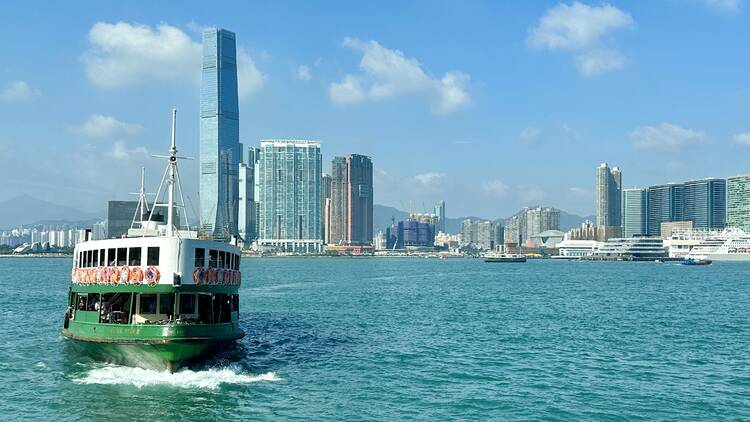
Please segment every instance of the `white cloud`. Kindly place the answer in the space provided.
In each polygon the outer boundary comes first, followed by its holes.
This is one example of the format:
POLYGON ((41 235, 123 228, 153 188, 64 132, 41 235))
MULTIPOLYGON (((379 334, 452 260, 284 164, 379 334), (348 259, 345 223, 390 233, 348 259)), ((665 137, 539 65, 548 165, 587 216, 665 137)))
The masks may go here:
POLYGON ((495 196, 502 197, 506 196, 510 190, 510 186, 503 182, 499 180, 490 180, 482 183, 482 189, 486 192, 495 196))
POLYGON ((742 133, 734 135, 734 139, 735 143, 742 145, 750 146, 750 132, 745 132, 747 133, 742 133))
POLYGON ((28 100, 40 94, 25 81, 13 81, 0 90, 0 100, 5 101, 19 101, 28 100))
POLYGON ((426 187, 430 187, 432 188, 437 187, 444 181, 446 177, 446 173, 429 172, 427 173, 418 174, 414 176, 414 180, 426 187))
POLYGON ((580 73, 584 76, 593 76, 611 71, 618 70, 624 66, 625 60, 621 53, 615 50, 601 49, 596 49, 576 56, 576 63, 580 73))
POLYGON ((739 0, 702 0, 710 8, 723 13, 735 14, 740 11, 741 1, 739 0))
MULTIPOLYGON (((89 31, 89 47, 83 56, 86 75, 90 82, 99 87, 109 89, 137 85, 147 80, 168 81, 178 81, 192 83, 198 83, 200 79, 202 54, 202 46, 179 28, 163 23, 153 27, 146 25, 121 22, 115 23, 97 22, 89 31)), ((242 48, 237 48, 238 90, 241 99, 258 91, 263 85, 265 77, 257 68, 253 60, 242 48)))
POLYGON ((547 196, 546 192, 541 189, 537 187, 531 186, 532 187, 524 186, 520 186, 519 189, 520 198, 524 203, 529 204, 537 202, 544 200, 547 196))
POLYGON ((71 128, 71 132, 94 138, 102 138, 117 135, 135 135, 141 131, 142 126, 135 124, 130 124, 122 122, 113 117, 95 114, 90 116, 82 125, 71 128))
POLYGON ((706 141, 706 135, 702 132, 684 128, 670 123, 663 123, 657 126, 642 126, 630 132, 629 136, 633 141, 636 148, 645 149, 679 150, 681 148, 690 145, 699 144, 706 141))
POLYGON ((303 81, 308 81, 312 79, 311 73, 309 67, 305 65, 301 65, 297 68, 296 72, 296 76, 295 74, 296 79, 303 81))
POLYGON ((363 54, 360 64, 361 74, 357 75, 348 74, 339 82, 329 84, 329 94, 333 102, 340 105, 361 103, 367 101, 375 101, 405 95, 419 94, 428 96, 431 100, 432 112, 443 114, 449 113, 471 102, 466 86, 470 80, 469 75, 454 71, 448 72, 440 79, 434 78, 425 73, 422 66, 415 58, 406 58, 401 51, 385 48, 375 41, 366 42, 353 38, 346 38, 343 44, 363 54))
POLYGON ((541 129, 534 127, 527 127, 522 130, 519 134, 519 138, 521 142, 528 144, 534 143, 538 139, 541 134, 541 129))
POLYGON ((111 156, 117 159, 128 159, 138 154, 146 155, 149 153, 145 147, 141 146, 130 149, 127 146, 124 141, 119 140, 114 142, 112 151, 111 156))
POLYGON ((243 48, 238 48, 237 51, 238 94, 240 99, 248 98, 262 89, 264 85, 266 77, 259 71, 250 55, 243 48))
POLYGON ((593 197, 593 193, 592 190, 586 188, 580 187, 570 187, 568 190, 571 195, 572 196, 580 199, 582 198, 586 198, 593 197))
POLYGON ((602 40, 610 33, 615 30, 630 27, 634 24, 632 17, 614 6, 606 4, 599 6, 590 6, 577 2, 568 5, 562 3, 548 10, 541 18, 537 26, 530 29, 527 39, 527 45, 536 48, 546 48, 550 50, 564 50, 576 52, 576 63, 580 74, 584 76, 591 76, 622 68, 625 59, 618 51, 602 46, 602 40))

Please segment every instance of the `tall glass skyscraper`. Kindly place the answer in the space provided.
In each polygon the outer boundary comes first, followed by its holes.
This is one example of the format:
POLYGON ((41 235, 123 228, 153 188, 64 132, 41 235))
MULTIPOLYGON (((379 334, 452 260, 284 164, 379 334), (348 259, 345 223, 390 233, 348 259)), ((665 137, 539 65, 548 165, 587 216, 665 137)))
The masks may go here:
POLYGON ((287 252, 298 252, 309 253, 322 251, 322 229, 321 190, 322 160, 319 142, 288 140, 261 140, 260 159, 258 163, 259 203, 259 245, 287 252))
POLYGON ((201 235, 218 239, 227 239, 238 234, 238 174, 240 157, 239 130, 239 116, 235 34, 229 30, 212 28, 203 31, 203 55, 200 114, 200 221, 201 235))
POLYGON ((727 208, 726 223, 727 227, 732 227, 739 228, 750 233, 750 174, 745 174, 727 178, 727 208))
POLYGON ((647 233, 651 236, 659 236, 661 232, 661 223, 666 222, 679 221, 683 221, 684 187, 682 184, 669 183, 671 184, 652 186, 648 188, 647 199, 647 233))
POLYGON ((632 237, 647 234, 647 208, 648 200, 647 189, 624 189, 623 194, 623 237, 632 237))
POLYGON ((713 178, 648 187, 647 224, 647 230, 649 235, 657 236, 661 234, 661 222, 691 221, 693 228, 707 230, 724 228, 726 224, 726 180, 713 178))
POLYGON ((596 170, 596 218, 597 227, 620 227, 622 223, 621 208, 622 195, 621 176, 621 170, 617 167, 610 168, 606 163, 602 163, 596 170))
POLYGON ((724 229, 726 222, 726 180, 713 178, 684 182, 684 201, 683 220, 693 222, 693 228, 706 230, 713 229, 724 229))
POLYGON ((331 243, 336 244, 359 245, 371 245, 373 237, 373 170, 371 158, 363 155, 353 154, 346 157, 335 157, 332 162, 331 189, 331 243))
POLYGON ((445 206, 445 202, 446 201, 442 200, 435 204, 435 213, 438 217, 438 226, 436 227, 436 231, 446 233, 446 223, 445 206))

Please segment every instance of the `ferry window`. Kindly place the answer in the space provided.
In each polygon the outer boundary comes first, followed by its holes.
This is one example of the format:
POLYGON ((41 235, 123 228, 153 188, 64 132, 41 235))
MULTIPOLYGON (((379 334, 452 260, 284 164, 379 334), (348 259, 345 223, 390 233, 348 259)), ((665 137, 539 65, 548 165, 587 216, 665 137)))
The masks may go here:
POLYGON ((159 265, 160 257, 160 252, 159 247, 148 247, 147 252, 147 265, 151 266, 152 265, 159 265))
POLYGON ((156 302, 157 298, 156 294, 141 294, 140 297, 139 314, 156 314, 156 302))
POLYGON ((229 259, 228 268, 230 269, 234 269, 234 254, 228 253, 227 255, 228 261, 229 259))
POLYGON ((100 249, 99 252, 99 266, 106 266, 107 264, 105 257, 105 249, 100 249))
POLYGON ((195 314, 195 308, 196 300, 194 294, 179 294, 179 308, 180 314, 195 314))
POLYGON ((226 268, 226 255, 224 251, 219 251, 219 259, 218 268, 226 268))
POLYGON ((77 304, 76 309, 79 310, 86 310, 87 304, 87 296, 85 295, 78 294, 77 297, 77 304))
POLYGON ((122 266, 127 264, 127 249, 125 248, 117 248, 117 256, 116 265, 118 266, 122 266))
POLYGON ((218 252, 215 250, 210 250, 209 253, 209 268, 217 268, 218 252))
POLYGON ((129 258, 130 266, 141 266, 141 248, 137 247, 139 248, 129 248, 129 258))
POLYGON ((115 250, 115 249, 111 248, 113 249, 108 249, 108 265, 111 266, 112 266, 116 265, 115 250))
POLYGON ((98 311, 100 307, 99 297, 99 293, 92 293, 94 294, 90 294, 89 293, 87 306, 86 310, 89 311, 98 311))
POLYGON ((233 311, 235 312, 239 312, 239 295, 232 295, 232 301, 233 311))
POLYGON ((76 265, 80 268, 81 267, 83 267, 83 261, 82 254, 83 254, 80 250, 77 255, 78 261, 77 259, 78 265, 76 265))
POLYGON ((205 249, 203 248, 196 248, 195 251, 195 261, 194 266, 197 267, 204 267, 205 265, 205 249))
POLYGON ((241 256, 236 254, 235 257, 235 270, 239 270, 240 268, 240 264, 241 256))
POLYGON ((159 314, 172 315, 174 307, 174 294, 160 294, 159 299, 159 314))

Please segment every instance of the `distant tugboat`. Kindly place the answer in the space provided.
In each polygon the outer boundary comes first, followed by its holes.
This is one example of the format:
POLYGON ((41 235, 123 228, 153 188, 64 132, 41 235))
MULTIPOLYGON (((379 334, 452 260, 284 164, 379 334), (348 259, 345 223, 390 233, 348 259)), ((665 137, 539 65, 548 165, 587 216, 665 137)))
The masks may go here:
POLYGON ((67 311, 64 320, 62 334, 81 350, 95 358, 107 361, 149 368, 165 368, 172 372, 210 352, 222 349, 245 336, 239 325, 240 248, 232 244, 198 238, 197 233, 189 228, 179 180, 175 140, 176 110, 172 112, 172 141, 166 169, 151 211, 142 186, 139 206, 141 218, 138 222, 136 216, 127 236, 122 238, 81 242, 75 248, 67 311), (158 220, 153 210, 166 207, 166 222, 158 220), (175 205, 175 185, 178 189, 181 203, 175 205), (163 188, 165 186, 166 202, 158 203, 163 188), (180 215, 185 217, 186 229, 180 229, 180 215), (182 210, 176 217, 175 209, 182 210))
POLYGON ((484 256, 484 261, 488 263, 523 263, 527 261, 526 255, 518 254, 507 254, 504 253, 500 254, 488 254, 484 256))
POLYGON ((686 257, 682 262, 683 265, 696 266, 703 266, 712 264, 712 260, 708 259, 704 257, 686 257))

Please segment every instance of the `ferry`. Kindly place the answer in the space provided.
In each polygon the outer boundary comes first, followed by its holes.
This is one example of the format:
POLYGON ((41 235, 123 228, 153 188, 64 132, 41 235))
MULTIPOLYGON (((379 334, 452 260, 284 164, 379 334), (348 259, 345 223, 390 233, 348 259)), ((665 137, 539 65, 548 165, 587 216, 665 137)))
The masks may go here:
POLYGON ((178 158, 175 140, 176 110, 172 111, 172 141, 165 172, 154 202, 150 208, 144 192, 142 178, 139 204, 129 233, 121 238, 82 242, 75 246, 68 300, 68 307, 64 317, 62 334, 77 349, 98 360, 173 372, 231 345, 245 335, 239 324, 239 289, 242 279, 240 268, 241 250, 236 244, 199 238, 196 231, 190 230, 179 180, 178 158), (166 209, 166 221, 158 218, 158 209, 166 209), (177 193, 182 203, 174 201, 177 193), (184 217, 185 227, 179 223, 184 217), (140 210, 140 221, 135 220, 140 210))
POLYGON ((697 245, 692 247, 686 256, 686 258, 698 259, 703 258, 714 261, 750 261, 750 235, 738 228, 728 228, 707 237, 697 245))
POLYGON ((484 256, 484 261, 488 263, 523 263, 527 261, 526 255, 520 254, 509 254, 504 253, 500 254, 488 254, 484 256))

